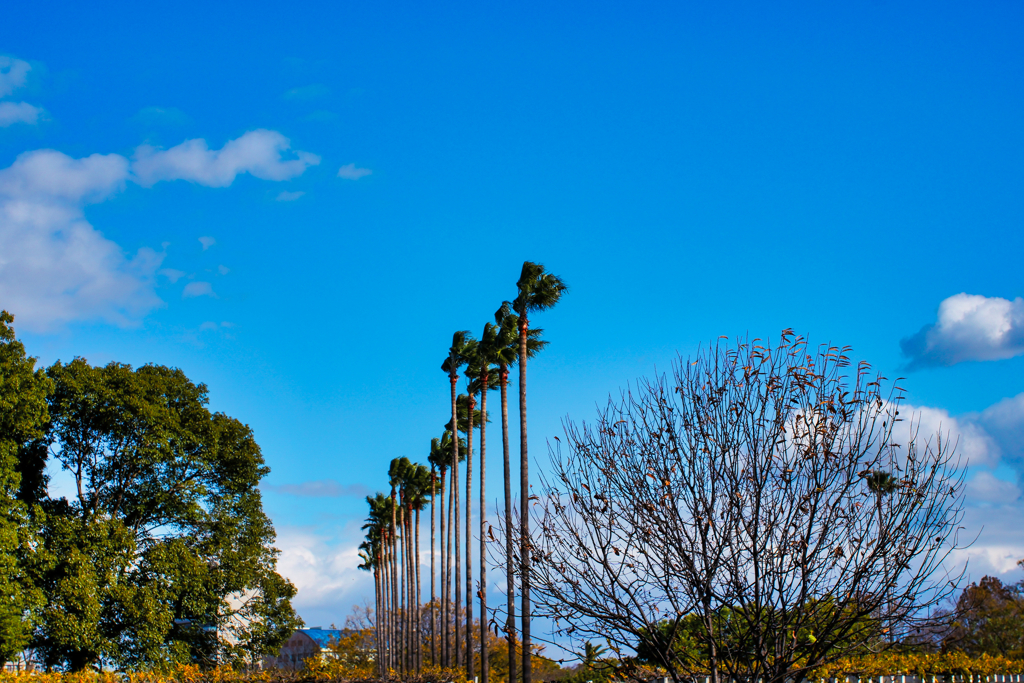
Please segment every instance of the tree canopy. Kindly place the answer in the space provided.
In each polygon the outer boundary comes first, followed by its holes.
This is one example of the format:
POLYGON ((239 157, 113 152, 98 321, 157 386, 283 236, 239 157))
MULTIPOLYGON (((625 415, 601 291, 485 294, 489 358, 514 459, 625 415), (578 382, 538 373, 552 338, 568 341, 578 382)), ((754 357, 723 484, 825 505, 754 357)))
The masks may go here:
POLYGON ((207 410, 207 387, 190 381, 181 370, 151 364, 135 369, 119 362, 97 368, 80 359, 55 364, 46 371, 54 386, 49 402, 51 451, 75 484, 70 496, 49 500, 44 544, 56 560, 43 577, 43 586, 50 599, 42 614, 38 646, 47 665, 78 669, 105 660, 124 668, 161 661, 190 661, 201 663, 261 656, 281 642, 299 622, 289 602, 296 589, 277 574, 273 527, 263 511, 258 481, 269 472, 249 427, 233 418, 207 410))
POLYGON ((38 551, 38 514, 34 514, 29 502, 37 497, 42 468, 35 461, 36 476, 23 477, 23 461, 38 460, 38 443, 42 439, 47 420, 47 397, 51 384, 43 372, 35 368, 35 360, 26 355, 23 344, 16 339, 12 326, 13 316, 3 310, 0 314, 0 660, 7 662, 28 646, 32 635, 33 615, 43 603, 44 596, 32 577, 40 562, 38 551))
POLYGON ((253 661, 276 649, 300 622, 290 604, 296 588, 277 573, 274 529, 262 509, 259 481, 269 472, 250 428, 232 417, 208 410, 208 387, 190 381, 181 370, 157 365, 135 368, 119 362, 95 367, 80 357, 39 371, 13 332, 13 317, 0 312, 0 656, 6 662, 31 646, 45 667, 72 670, 103 666, 125 669, 179 661, 210 665, 242 660, 253 661), (66 473, 52 486, 45 472, 50 459, 66 473))

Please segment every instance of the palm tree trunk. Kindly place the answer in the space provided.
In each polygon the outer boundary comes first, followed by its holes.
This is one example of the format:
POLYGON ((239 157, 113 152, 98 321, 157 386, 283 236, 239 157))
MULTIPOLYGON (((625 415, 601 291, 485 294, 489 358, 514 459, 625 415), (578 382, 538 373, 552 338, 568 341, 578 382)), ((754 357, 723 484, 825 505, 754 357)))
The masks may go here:
POLYGON ((454 659, 454 623, 456 619, 454 612, 454 601, 452 593, 454 550, 453 543, 455 504, 454 492, 456 487, 454 467, 449 479, 447 558, 447 592, 449 619, 446 626, 450 640, 446 640, 447 661, 446 666, 452 667, 457 665, 454 659))
POLYGON ((454 666, 459 667, 461 660, 461 627, 460 623, 461 601, 461 549, 460 526, 460 509, 458 485, 459 480, 458 476, 459 468, 457 406, 457 377, 453 374, 451 381, 451 393, 453 444, 452 489, 454 494, 454 529, 455 541, 454 545, 455 563, 455 577, 454 586, 455 590, 454 611, 454 666))
POLYGON ((512 503, 508 414, 508 400, 507 391, 508 369, 506 364, 500 364, 500 386, 504 476, 506 547, 506 587, 508 606, 507 612, 506 635, 508 646, 508 658, 509 666, 508 683, 517 683, 517 661, 515 649, 516 632, 515 615, 514 549, 512 527, 512 503))
POLYGON ((387 634, 388 622, 387 618, 389 608, 387 598, 387 571, 386 532, 382 534, 380 556, 381 582, 381 610, 378 615, 378 619, 380 626, 381 638, 378 649, 378 654, 377 658, 383 671, 386 673, 387 665, 387 634))
POLYGON ((413 526, 413 508, 412 501, 408 501, 406 509, 406 564, 407 568, 406 573, 409 583, 405 593, 410 597, 406 604, 409 605, 406 611, 406 672, 412 672, 416 665, 416 573, 414 545, 413 541, 415 530, 413 526))
POLYGON ((391 654, 392 667, 397 669, 399 661, 397 649, 398 645, 398 594, 398 561, 397 554, 398 550, 397 539, 397 503, 392 495, 392 527, 391 542, 392 546, 391 557, 391 580, 392 584, 391 591, 392 613, 391 654))
POLYGON ((480 427, 481 436, 480 441, 480 497, 479 501, 480 517, 480 541, 479 545, 480 589, 478 593, 480 601, 480 677, 481 683, 488 683, 489 675, 487 644, 487 637, 488 623, 487 614, 486 547, 486 432, 487 414, 486 407, 489 376, 485 368, 483 375, 483 385, 481 401, 481 409, 482 417, 480 427))
POLYGON ((406 565, 407 561, 405 548, 407 535, 404 517, 404 505, 399 520, 402 530, 401 543, 399 547, 400 586, 399 601, 399 629, 400 657, 399 659, 400 669, 404 674, 406 670, 406 643, 407 629, 406 594, 407 590, 406 583, 406 565))
POLYGON ((474 394, 470 392, 468 398, 468 420, 466 494, 465 506, 466 510, 466 662, 467 680, 472 680, 475 674, 474 667, 473 644, 473 595, 472 572, 472 522, 471 518, 473 465, 473 437, 475 400, 474 394))
POLYGON ((421 587, 420 544, 420 510, 416 508, 415 515, 416 520, 415 531, 415 552, 414 556, 415 578, 415 608, 414 635, 417 675, 421 672, 423 663, 422 650, 422 632, 421 587))
MULTIPOLYGON (((447 471, 443 466, 440 470, 441 485, 440 490, 440 570, 441 582, 440 586, 441 628, 440 659, 443 667, 449 666, 448 654, 449 622, 449 611, 448 586, 449 582, 447 552, 449 546, 446 542, 445 494, 447 471)), ((450 525, 446 528, 450 530, 450 525)))
POLYGON ((436 472, 434 466, 431 467, 431 520, 430 559, 431 563, 430 582, 430 632, 431 636, 430 655, 430 662, 431 666, 436 666, 436 639, 435 616, 435 538, 436 522, 435 509, 436 487, 436 472))
POLYGON ((391 629, 392 613, 390 583, 390 554, 389 550, 390 538, 386 530, 385 531, 382 546, 383 555, 382 559, 384 591, 384 647, 383 654, 385 671, 391 669, 391 629))
POLYGON ((526 398, 527 380, 527 338, 528 322, 525 309, 519 317, 519 381, 520 431, 521 541, 521 557, 520 568, 522 619, 522 683, 532 683, 530 582, 529 500, 528 454, 527 429, 527 403, 526 398))

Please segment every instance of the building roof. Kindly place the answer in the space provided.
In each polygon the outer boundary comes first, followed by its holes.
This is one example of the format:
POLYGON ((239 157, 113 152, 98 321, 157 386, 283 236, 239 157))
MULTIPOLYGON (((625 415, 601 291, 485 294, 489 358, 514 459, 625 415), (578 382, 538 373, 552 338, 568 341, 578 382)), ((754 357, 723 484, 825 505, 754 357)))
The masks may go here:
POLYGON ((322 648, 327 647, 332 640, 336 641, 346 635, 346 631, 339 629, 301 629, 300 632, 308 636, 322 648))

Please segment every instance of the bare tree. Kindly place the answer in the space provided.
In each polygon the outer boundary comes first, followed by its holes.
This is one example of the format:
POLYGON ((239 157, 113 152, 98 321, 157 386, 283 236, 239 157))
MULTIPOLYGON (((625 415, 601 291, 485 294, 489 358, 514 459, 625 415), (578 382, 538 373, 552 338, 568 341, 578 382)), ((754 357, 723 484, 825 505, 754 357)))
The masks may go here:
POLYGON ((672 377, 647 381, 608 404, 594 423, 565 423, 566 443, 551 450, 551 467, 530 510, 536 530, 529 539, 533 563, 528 566, 538 612, 555 620, 557 637, 606 639, 627 663, 632 652, 665 669, 674 681, 708 675, 717 683, 722 675, 772 683, 801 680, 814 668, 842 656, 887 645, 886 627, 905 629, 926 624, 928 610, 948 597, 963 573, 951 577, 942 563, 958 545, 957 531, 962 515, 964 469, 947 438, 919 439, 912 421, 898 427, 902 388, 885 389, 863 361, 849 377, 850 349, 825 346, 814 349, 787 329, 774 349, 766 342, 719 344, 676 366, 672 377), (881 505, 869 475, 890 472, 894 484, 881 505), (910 432, 906 443, 896 443, 894 435, 910 432))

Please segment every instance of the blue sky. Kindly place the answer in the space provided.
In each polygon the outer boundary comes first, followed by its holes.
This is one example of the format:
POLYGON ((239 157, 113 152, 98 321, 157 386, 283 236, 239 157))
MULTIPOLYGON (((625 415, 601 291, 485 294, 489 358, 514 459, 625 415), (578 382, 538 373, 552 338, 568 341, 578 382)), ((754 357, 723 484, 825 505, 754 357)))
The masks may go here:
POLYGON ((513 288, 523 259, 543 262, 572 286, 562 305, 538 318, 552 346, 531 368, 531 452, 540 457, 563 417, 583 418, 611 393, 721 335, 775 336, 789 326, 817 341, 848 344, 890 378, 905 374, 909 400, 928 425, 957 433, 972 458, 969 523, 982 532, 971 552, 971 573, 1017 577, 1013 563, 1024 555, 1019 475, 1024 469, 1024 296, 1021 268, 1024 164, 1023 12, 1016 3, 864 3, 840 7, 809 3, 291 3, 177 3, 173 6, 107 3, 101 8, 45 0, 6 7, 0 45, 0 304, 15 313, 18 332, 43 364, 72 358, 175 365, 210 387, 211 405, 252 425, 271 469, 265 503, 278 528, 282 570, 299 585, 298 610, 312 626, 340 620, 371 588, 354 566, 365 493, 384 488, 387 462, 400 454, 421 460, 446 419, 447 381, 438 368, 454 329, 479 330, 513 288))

